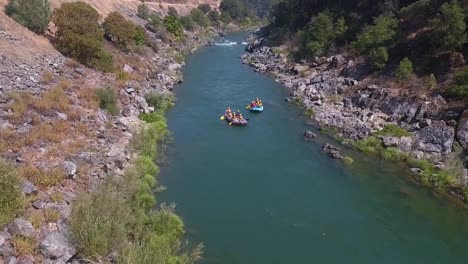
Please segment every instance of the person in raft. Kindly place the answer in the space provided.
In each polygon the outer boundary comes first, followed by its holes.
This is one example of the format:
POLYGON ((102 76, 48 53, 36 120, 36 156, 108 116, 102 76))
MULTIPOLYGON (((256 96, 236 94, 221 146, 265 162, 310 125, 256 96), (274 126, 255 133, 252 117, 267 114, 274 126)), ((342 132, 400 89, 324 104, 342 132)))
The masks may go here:
POLYGON ((258 96, 255 101, 256 105, 260 107, 262 106, 262 102, 263 101, 259 100, 258 96))
POLYGON ((229 117, 232 117, 232 111, 230 107, 229 106, 225 112, 225 115, 229 117))

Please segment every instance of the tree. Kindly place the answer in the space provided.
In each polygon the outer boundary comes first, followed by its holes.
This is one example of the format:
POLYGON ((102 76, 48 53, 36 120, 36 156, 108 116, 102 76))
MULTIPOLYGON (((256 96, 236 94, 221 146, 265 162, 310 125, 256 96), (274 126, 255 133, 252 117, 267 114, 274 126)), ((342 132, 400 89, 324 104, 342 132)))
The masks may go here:
POLYGON ((411 61, 406 57, 400 62, 400 63, 396 71, 395 75, 398 79, 403 81, 408 80, 410 79, 413 74, 413 66, 411 61))
POLYGON ((389 55, 386 48, 382 47, 379 47, 379 48, 371 50, 369 56, 372 62, 372 64, 375 70, 381 70, 385 67, 389 57, 389 55))
POLYGON ((466 31, 465 15, 462 8, 457 0, 452 0, 451 2, 447 2, 442 5, 440 9, 440 13, 434 21, 435 26, 435 30, 434 32, 436 37, 435 39, 439 41, 439 46, 443 49, 453 51, 462 47, 465 42, 467 37, 466 31))
POLYGON ((211 10, 211 6, 208 4, 201 4, 198 6, 198 10, 199 8, 204 14, 208 14, 211 10))
POLYGON ((102 31, 99 27, 99 14, 93 7, 86 3, 82 2, 72 2, 68 3, 63 3, 61 7, 54 10, 52 17, 53 22, 57 28, 55 36, 55 41, 57 49, 65 55, 76 59, 85 65, 89 66, 93 66, 95 59, 99 57, 103 49, 103 45, 104 35, 102 31))
POLYGON ((209 19, 213 22, 218 22, 220 19, 220 14, 219 12, 215 10, 211 10, 208 14, 209 19))
POLYGON ((190 15, 188 15, 180 18, 180 22, 185 29, 189 31, 193 31, 195 29, 196 25, 196 23, 195 23, 190 15))
POLYGON ((393 44, 395 38, 397 34, 396 30, 399 25, 398 21, 394 15, 382 15, 374 19, 373 25, 365 27, 361 33, 357 36, 357 40, 352 43, 353 47, 359 52, 362 53, 368 52, 370 50, 380 47, 388 47, 393 44))
POLYGON ((438 84, 437 85, 437 81, 434 75, 435 74, 430 74, 426 79, 426 83, 429 89, 432 90, 436 89, 438 84))
POLYGON ((149 8, 146 4, 143 3, 138 6, 138 11, 137 16, 141 18, 141 19, 148 20, 151 12, 149 8))
POLYGON ((341 39, 346 32, 347 32, 348 28, 346 21, 344 17, 340 17, 335 23, 334 26, 334 30, 335 38, 337 39, 341 39))
POLYGON ((180 17, 179 16, 177 11, 174 7, 170 6, 168 9, 168 16, 172 16, 176 18, 180 17))
POLYGON ((206 28, 206 27, 210 26, 210 21, 208 18, 200 9, 196 8, 194 10, 193 8, 190 14, 190 15, 195 23, 202 27, 206 28))
POLYGON ((118 12, 114 11, 109 14, 104 21, 103 26, 105 32, 105 36, 108 40, 112 42, 120 49, 124 51, 128 51, 129 47, 135 43, 134 38, 136 34, 136 27, 131 21, 127 20, 118 12))
POLYGON ((177 37, 181 37, 183 33, 182 25, 181 24, 177 17, 171 16, 166 16, 164 19, 164 24, 167 30, 175 36, 177 37))
POLYGON ((43 33, 47 28, 50 21, 51 16, 51 12, 50 5, 48 0, 10 0, 5 9, 7 15, 11 17, 16 21, 30 30, 36 33, 43 33))

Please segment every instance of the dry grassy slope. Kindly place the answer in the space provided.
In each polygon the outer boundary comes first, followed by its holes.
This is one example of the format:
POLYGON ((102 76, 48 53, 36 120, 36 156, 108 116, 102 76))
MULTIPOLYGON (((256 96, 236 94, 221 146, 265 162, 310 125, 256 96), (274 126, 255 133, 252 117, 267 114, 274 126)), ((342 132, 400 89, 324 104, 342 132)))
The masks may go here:
MULTIPOLYGON (((155 11, 158 11, 162 13, 166 13, 169 7, 173 7, 181 14, 187 14, 192 9, 196 7, 200 4, 210 4, 213 8, 218 9, 221 0, 150 0, 146 2, 149 7, 155 11)), ((104 16, 113 11, 119 11, 123 13, 133 13, 128 11, 133 10, 131 11, 136 12, 138 5, 142 2, 138 0, 82 0, 88 3, 94 7, 104 16)), ((69 2, 72 0, 51 0, 51 2, 54 7, 58 7, 61 3, 65 2, 69 2)), ((7 1, 5 0, 0 0, 1 1, 7 1)))
MULTIPOLYGON (((18 60, 18 63, 30 63, 34 57, 46 55, 51 55, 55 56, 59 54, 45 37, 37 35, 28 30, 27 28, 23 27, 7 16, 2 12, 0 12, 0 30, 13 37, 17 41, 9 41, 4 37, 0 37, 0 50, 2 54, 8 55, 13 59, 18 60)), ((0 0, 0 4, 3 4, 5 0, 0 0)))

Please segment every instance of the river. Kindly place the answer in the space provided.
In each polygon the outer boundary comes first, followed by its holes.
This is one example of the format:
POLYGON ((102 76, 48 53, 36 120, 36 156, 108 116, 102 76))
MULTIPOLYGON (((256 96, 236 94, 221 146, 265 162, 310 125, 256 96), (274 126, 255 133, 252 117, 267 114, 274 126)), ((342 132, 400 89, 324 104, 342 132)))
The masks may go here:
MULTIPOLYGON (((305 119, 298 107, 284 101, 288 91, 274 82, 272 78, 258 74, 242 63, 239 57, 244 51, 244 45, 206 47, 188 58, 184 73, 185 82, 176 88, 176 106, 168 114, 168 123, 175 139, 169 148, 167 164, 163 166, 159 181, 169 188, 157 197, 161 201, 177 203, 176 211, 184 218, 189 241, 205 243, 204 264, 254 263, 258 264, 289 263, 468 263, 468 211, 462 206, 437 197, 428 190, 410 181, 405 169, 349 150, 347 154, 356 160, 351 167, 329 158, 321 151, 322 143, 334 141, 321 133, 317 140, 305 142, 302 136, 304 131, 314 129, 305 124, 305 119), (241 110, 250 121, 247 127, 230 127, 219 118, 227 106, 241 110), (265 112, 260 114, 247 113, 245 107, 255 96, 264 100, 265 112)), ((227 38, 233 41, 245 41, 246 33, 235 33, 227 38)))

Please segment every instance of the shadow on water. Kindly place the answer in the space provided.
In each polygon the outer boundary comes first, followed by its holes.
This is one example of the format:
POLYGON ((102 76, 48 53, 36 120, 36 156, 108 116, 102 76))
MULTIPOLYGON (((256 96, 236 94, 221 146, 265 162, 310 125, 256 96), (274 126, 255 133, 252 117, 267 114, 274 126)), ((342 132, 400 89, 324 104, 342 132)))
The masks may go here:
MULTIPOLYGON (((430 191, 412 182, 403 168, 348 150, 356 161, 351 167, 330 159, 321 152, 322 144, 330 139, 322 135, 315 141, 305 142, 301 135, 308 128, 300 110, 294 105, 283 102, 288 92, 267 76, 254 73, 248 66, 241 64, 239 57, 245 46, 236 44, 205 48, 188 58, 184 74, 185 82, 176 88, 177 106, 168 113, 169 128, 174 133, 174 141, 169 149, 168 162, 162 169, 160 180, 169 189, 160 195, 159 200, 178 203, 177 211, 185 220, 190 241, 203 242, 206 247, 205 258, 201 263, 431 263, 468 263, 468 252, 465 248, 468 241, 467 210, 446 200, 434 198, 430 191), (250 121, 247 127, 230 127, 219 118, 227 106, 241 110, 250 121), (265 112, 253 115, 245 111, 245 107, 255 96, 264 99, 265 112)), ((228 37, 229 42, 245 41, 246 33, 236 33, 228 37)))

